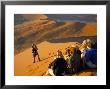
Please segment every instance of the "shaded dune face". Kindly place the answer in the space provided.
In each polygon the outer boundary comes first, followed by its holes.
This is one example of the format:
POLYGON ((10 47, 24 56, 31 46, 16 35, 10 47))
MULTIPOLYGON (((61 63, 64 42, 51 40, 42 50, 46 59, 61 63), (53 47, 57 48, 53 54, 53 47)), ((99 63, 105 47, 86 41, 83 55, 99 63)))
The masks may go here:
MULTIPOLYGON (((64 39, 68 40, 70 38, 75 40, 73 41, 78 41, 73 37, 80 37, 80 39, 85 38, 91 36, 91 40, 92 38, 92 36, 96 36, 97 34, 97 25, 94 21, 94 23, 86 23, 74 22, 68 21, 62 22, 58 22, 51 19, 47 19, 49 18, 45 15, 39 15, 35 16, 34 14, 34 16, 28 15, 21 15, 25 17, 24 19, 28 20, 29 21, 25 21, 21 24, 15 25, 14 30, 14 41, 15 55, 21 52, 30 47, 31 47, 32 42, 33 43, 37 43, 38 44, 44 41, 48 41, 52 42, 57 41, 52 39, 64 39)), ((78 40, 81 41, 83 40, 78 40)), ((57 42, 59 42, 58 40, 57 42)))
POLYGON ((76 42, 81 43, 86 39, 91 39, 95 41, 97 41, 97 36, 82 36, 78 37, 74 37, 62 38, 56 39, 48 40, 48 42, 55 43, 61 43, 72 42, 76 42))

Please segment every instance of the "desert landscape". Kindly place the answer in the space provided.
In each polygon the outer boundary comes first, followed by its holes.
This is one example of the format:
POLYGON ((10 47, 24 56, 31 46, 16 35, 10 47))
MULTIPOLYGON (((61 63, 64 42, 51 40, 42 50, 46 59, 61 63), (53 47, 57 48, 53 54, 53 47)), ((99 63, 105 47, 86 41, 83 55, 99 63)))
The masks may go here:
MULTIPOLYGON (((97 41, 97 16, 95 15, 69 15, 71 16, 65 15, 56 15, 46 14, 48 15, 42 14, 38 14, 34 15, 28 14, 15 14, 14 19, 14 56, 14 75, 17 76, 48 76, 44 74, 46 73, 48 69, 48 65, 53 61, 53 58, 56 54, 57 50, 61 50, 65 55, 65 48, 67 48, 69 46, 78 44, 81 45, 82 41, 89 38, 90 39, 97 41), (32 43, 36 43, 38 48, 39 55, 41 60, 40 62, 39 62, 36 57, 36 63, 33 63, 32 49, 31 47, 32 43)), ((86 70, 81 72, 77 74, 72 74, 69 76, 92 76, 97 74, 96 71, 92 70, 86 70)), ((69 75, 64 75, 67 76, 69 75)))

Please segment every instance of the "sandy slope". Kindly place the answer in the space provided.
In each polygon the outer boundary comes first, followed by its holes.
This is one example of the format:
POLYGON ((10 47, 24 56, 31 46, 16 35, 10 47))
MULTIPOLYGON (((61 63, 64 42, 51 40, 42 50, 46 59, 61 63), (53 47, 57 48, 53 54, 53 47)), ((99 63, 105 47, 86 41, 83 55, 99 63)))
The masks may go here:
MULTIPOLYGON (((45 41, 38 45, 39 53, 40 57, 42 61, 34 63, 33 64, 33 59, 31 51, 32 49, 30 48, 23 52, 19 54, 14 57, 14 71, 15 75, 42 75, 45 71, 46 73, 47 67, 48 69, 48 64, 52 61, 53 57, 50 57, 56 54, 57 50, 61 49, 63 52, 66 46, 67 47, 71 45, 72 44, 74 44, 74 42, 66 43, 55 43, 57 44, 53 43, 50 43, 45 41), (48 58, 49 57, 51 58, 48 58)), ((37 59, 36 60, 37 62, 37 59)))
MULTIPOLYGON (((33 63, 32 53, 31 52, 31 48, 30 48, 19 54, 14 57, 14 75, 17 76, 40 76, 45 75, 45 71, 46 72, 48 68, 48 65, 51 61, 52 63, 53 55, 55 55, 57 50, 60 49, 64 52, 65 47, 67 47, 71 45, 71 44, 75 44, 75 42, 61 43, 50 43, 46 41, 38 45, 39 53, 41 60, 39 63, 36 58, 36 63, 33 63)), ((89 72, 82 72, 81 75, 91 75, 92 72, 88 71, 89 72)))

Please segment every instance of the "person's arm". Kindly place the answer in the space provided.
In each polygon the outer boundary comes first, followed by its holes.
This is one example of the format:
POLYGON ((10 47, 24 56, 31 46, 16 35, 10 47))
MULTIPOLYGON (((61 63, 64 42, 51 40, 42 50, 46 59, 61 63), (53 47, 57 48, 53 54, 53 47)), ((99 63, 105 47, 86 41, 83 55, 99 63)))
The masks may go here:
POLYGON ((52 64, 51 62, 48 67, 49 68, 51 68, 52 64))
POLYGON ((86 55, 86 50, 84 50, 81 55, 81 59, 84 59, 85 53, 86 55))
POLYGON ((38 50, 37 46, 35 44, 35 49, 38 50))
POLYGON ((38 50, 37 46, 36 45, 36 50, 38 50))

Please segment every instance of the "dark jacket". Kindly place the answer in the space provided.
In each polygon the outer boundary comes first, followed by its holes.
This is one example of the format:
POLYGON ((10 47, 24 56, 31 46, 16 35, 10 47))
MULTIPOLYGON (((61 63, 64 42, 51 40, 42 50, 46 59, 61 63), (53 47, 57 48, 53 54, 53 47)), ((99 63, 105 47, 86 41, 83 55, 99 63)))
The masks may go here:
POLYGON ((53 69, 53 73, 57 76, 62 76, 62 72, 63 73, 67 71, 67 63, 64 58, 57 58, 49 65, 50 66, 48 67, 53 69))

